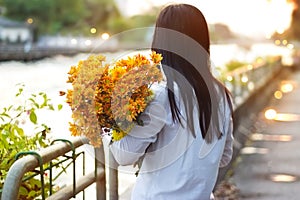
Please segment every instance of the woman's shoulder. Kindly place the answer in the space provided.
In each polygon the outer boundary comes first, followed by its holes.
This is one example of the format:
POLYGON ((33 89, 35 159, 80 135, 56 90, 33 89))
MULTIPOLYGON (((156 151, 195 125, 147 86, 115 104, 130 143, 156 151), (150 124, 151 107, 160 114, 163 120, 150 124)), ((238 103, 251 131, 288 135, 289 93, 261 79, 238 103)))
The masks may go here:
POLYGON ((161 81, 161 82, 158 83, 158 82, 153 83, 150 88, 154 94, 155 95, 155 99, 160 98, 168 97, 167 96, 167 88, 166 83, 165 81, 161 81))

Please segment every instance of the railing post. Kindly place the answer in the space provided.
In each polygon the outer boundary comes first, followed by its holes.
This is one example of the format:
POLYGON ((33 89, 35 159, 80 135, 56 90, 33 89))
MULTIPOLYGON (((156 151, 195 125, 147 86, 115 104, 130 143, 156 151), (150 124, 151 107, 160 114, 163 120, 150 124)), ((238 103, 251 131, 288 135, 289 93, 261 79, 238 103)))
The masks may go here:
POLYGON ((109 200, 118 200, 118 165, 111 152, 110 150, 108 154, 109 164, 109 170, 108 174, 109 178, 109 200))
POLYGON ((103 146, 99 148, 95 148, 95 168, 96 186, 96 192, 97 200, 106 200, 106 180, 105 176, 103 177, 99 177, 98 175, 98 171, 105 170, 105 159, 103 146))

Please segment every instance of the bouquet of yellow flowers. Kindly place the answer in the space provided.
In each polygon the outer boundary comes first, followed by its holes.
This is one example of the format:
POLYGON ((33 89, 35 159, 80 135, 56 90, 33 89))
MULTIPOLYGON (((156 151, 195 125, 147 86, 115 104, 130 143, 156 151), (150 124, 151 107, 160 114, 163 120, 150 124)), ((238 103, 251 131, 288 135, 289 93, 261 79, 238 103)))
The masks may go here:
POLYGON ((117 61, 112 65, 104 64, 106 58, 102 55, 91 55, 85 60, 80 60, 77 66, 72 66, 68 72, 69 76, 67 82, 72 84, 72 89, 67 90, 67 102, 70 106, 72 111, 72 116, 73 122, 70 122, 70 131, 73 136, 85 135, 93 146, 99 146, 101 143, 101 135, 107 132, 112 135, 112 141, 119 140, 128 134, 135 124, 142 125, 142 121, 138 117, 145 109, 148 104, 154 97, 153 91, 150 88, 151 84, 162 81, 162 75, 158 66, 163 57, 152 50, 149 58, 141 54, 137 54, 126 59, 121 59, 117 61))

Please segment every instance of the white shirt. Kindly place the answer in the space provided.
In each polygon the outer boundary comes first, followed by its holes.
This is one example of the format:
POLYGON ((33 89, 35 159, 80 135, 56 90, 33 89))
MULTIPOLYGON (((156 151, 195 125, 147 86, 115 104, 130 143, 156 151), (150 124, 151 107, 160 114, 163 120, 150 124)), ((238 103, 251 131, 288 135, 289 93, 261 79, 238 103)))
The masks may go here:
MULTIPOLYGON (((214 139, 212 143, 208 144, 202 139, 200 127, 198 121, 198 111, 194 110, 195 123, 197 132, 195 139, 187 127, 173 122, 168 99, 167 90, 163 84, 158 84, 153 87, 155 98, 147 107, 141 117, 144 123, 143 127, 136 125, 128 135, 119 141, 115 142, 109 147, 116 160, 121 165, 130 165, 135 163, 141 156, 145 156, 135 185, 132 194, 132 200, 166 200, 173 199, 196 200, 209 200, 217 178, 218 172, 218 168, 225 166, 230 162, 232 155, 232 144, 233 140, 232 131, 232 122, 231 113, 224 92, 220 93, 221 97, 219 104, 219 122, 223 135, 221 139, 214 139)), ((183 106, 179 106, 181 114, 185 112, 183 106)), ((180 99, 178 102, 181 105, 180 99)))

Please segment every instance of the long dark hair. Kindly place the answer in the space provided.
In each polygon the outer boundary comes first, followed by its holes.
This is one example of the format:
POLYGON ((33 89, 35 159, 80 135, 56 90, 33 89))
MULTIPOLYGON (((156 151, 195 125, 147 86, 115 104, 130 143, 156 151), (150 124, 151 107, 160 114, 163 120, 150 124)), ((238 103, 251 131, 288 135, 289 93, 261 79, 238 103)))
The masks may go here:
POLYGON ((183 101, 186 113, 186 122, 195 138, 196 132, 194 124, 193 110, 195 109, 195 105, 199 112, 199 123, 202 135, 206 142, 210 143, 215 135, 217 138, 221 138, 222 134, 219 127, 218 111, 220 98, 220 91, 225 91, 226 96, 229 104, 232 110, 229 91, 217 80, 213 76, 210 70, 210 44, 209 33, 207 23, 201 11, 192 5, 184 4, 172 4, 162 9, 156 21, 152 46, 152 50, 162 54, 163 59, 161 64, 167 80, 168 94, 173 121, 178 122, 182 124, 180 109, 176 102, 174 91, 177 86, 183 101))

